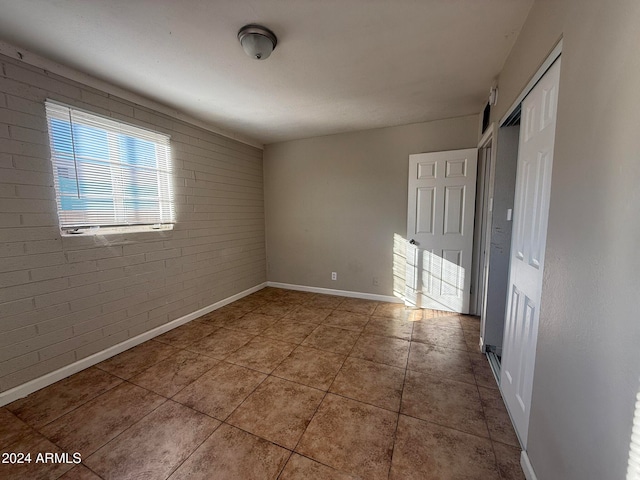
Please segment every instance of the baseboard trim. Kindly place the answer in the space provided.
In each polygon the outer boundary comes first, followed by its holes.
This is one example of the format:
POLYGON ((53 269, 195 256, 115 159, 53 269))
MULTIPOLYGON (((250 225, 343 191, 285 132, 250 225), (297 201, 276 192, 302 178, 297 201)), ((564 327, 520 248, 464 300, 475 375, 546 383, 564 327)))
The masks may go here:
POLYGON ((404 303, 403 300, 393 296, 382 295, 349 291, 307 286, 275 282, 267 281, 267 286, 271 287, 316 293, 340 296, 387 302, 396 303, 404 303))
POLYGON ((525 476, 527 480, 537 480, 537 477, 530 462, 529 458, 526 451, 522 449, 520 463, 523 470, 525 476))
POLYGON ((0 393, 0 407, 8 404, 14 401, 96 364, 144 342, 206 314, 266 287, 268 283, 264 282, 227 298, 148 331, 66 366, 4 392, 0 393))

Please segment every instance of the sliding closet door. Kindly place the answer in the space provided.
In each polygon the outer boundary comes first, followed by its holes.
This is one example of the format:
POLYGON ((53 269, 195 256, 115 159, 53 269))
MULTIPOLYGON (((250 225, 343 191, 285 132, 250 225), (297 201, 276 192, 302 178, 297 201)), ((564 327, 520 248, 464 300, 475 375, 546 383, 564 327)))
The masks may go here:
POLYGON ((508 294, 501 374, 501 389, 518 434, 525 447, 528 430, 541 296, 547 229, 556 121, 556 114, 560 68, 560 58, 550 68, 522 102, 520 134, 518 155, 508 294))

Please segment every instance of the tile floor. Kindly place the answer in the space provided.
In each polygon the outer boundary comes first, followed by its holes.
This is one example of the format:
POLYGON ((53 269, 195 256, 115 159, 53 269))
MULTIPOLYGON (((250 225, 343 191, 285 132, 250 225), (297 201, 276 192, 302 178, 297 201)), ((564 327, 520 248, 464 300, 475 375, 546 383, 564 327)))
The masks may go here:
POLYGON ((0 451, 5 452, 31 452, 33 460, 38 452, 82 454, 82 464, 0 464, 0 478, 7 479, 277 479, 364 479, 474 479, 523 480, 519 464, 520 449, 486 358, 478 352, 479 320, 475 317, 432 311, 412 311, 396 304, 266 288, 0 409, 0 451))

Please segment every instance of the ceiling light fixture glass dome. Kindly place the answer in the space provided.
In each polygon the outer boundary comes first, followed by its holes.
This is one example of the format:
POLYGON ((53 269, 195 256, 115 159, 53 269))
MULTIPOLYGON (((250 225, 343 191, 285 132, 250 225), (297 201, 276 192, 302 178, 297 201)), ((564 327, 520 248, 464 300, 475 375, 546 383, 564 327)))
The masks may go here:
POLYGON ((274 33, 265 27, 254 24, 249 24, 241 28, 238 33, 238 38, 246 54, 255 59, 263 60, 269 57, 277 44, 277 38, 274 33))

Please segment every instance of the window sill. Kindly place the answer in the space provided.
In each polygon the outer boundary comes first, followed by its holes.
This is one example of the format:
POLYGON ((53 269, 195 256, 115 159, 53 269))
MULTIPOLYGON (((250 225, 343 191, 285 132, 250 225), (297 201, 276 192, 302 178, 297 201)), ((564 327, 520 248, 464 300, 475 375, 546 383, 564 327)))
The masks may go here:
POLYGON ((66 237, 93 236, 101 236, 115 234, 132 233, 158 231, 165 231, 172 230, 174 226, 173 224, 161 224, 159 225, 137 225, 125 226, 103 227, 92 227, 80 228, 76 230, 71 230, 67 229, 61 230, 61 236, 66 237))

